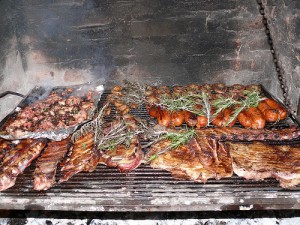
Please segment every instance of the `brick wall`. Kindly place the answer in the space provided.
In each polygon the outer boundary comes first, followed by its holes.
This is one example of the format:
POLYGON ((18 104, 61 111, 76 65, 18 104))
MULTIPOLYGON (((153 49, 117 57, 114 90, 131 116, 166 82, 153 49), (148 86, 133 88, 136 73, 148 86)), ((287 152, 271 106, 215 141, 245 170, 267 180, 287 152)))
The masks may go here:
MULTIPOLYGON (((13 0, 5 1, 6 11, 2 6, 0 10, 8 25, 0 24, 0 29, 10 31, 5 34, 5 42, 0 49, 3 56, 0 60, 1 65, 0 72, 1 76, 0 91, 9 89, 26 93, 36 84, 49 85, 59 85, 80 83, 96 79, 103 79, 109 87, 125 78, 134 79, 153 84, 185 84, 194 82, 205 83, 223 82, 229 85, 236 83, 261 83, 281 99, 281 94, 276 76, 275 69, 263 25, 256 1, 220 0, 174 0, 104 1, 82 0, 53 1, 47 0, 37 1, 33 0, 19 1, 17 5, 13 0)), ((1 113, 10 107, 0 105, 1 113)), ((11 105, 15 104, 17 100, 13 99, 11 105)))

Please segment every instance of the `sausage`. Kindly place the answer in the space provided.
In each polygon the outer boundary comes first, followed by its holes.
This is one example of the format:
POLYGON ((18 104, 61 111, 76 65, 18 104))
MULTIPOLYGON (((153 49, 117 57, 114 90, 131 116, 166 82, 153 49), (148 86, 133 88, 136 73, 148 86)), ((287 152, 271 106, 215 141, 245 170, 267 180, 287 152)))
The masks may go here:
POLYGON ((278 110, 279 114, 279 116, 281 120, 286 118, 287 116, 287 112, 285 108, 280 104, 274 100, 269 98, 268 98, 264 100, 272 109, 278 110))
POLYGON ((184 121, 184 115, 182 111, 175 111, 171 113, 171 126, 173 126, 173 127, 182 125, 182 124, 184 121))
POLYGON ((278 110, 273 109, 267 104, 265 100, 264 100, 260 102, 259 101, 258 108, 263 114, 265 116, 263 117, 267 120, 265 121, 271 122, 275 122, 279 120, 280 118, 280 116, 278 110))
POLYGON ((256 129, 263 129, 265 126, 266 120, 265 120, 263 115, 259 109, 255 107, 248 107, 250 108, 246 109, 246 114, 251 118, 252 122, 251 128, 256 129))
POLYGON ((212 87, 213 90, 217 93, 225 93, 227 89, 226 85, 221 83, 216 83, 218 84, 214 84, 212 87))
POLYGON ((232 112, 234 112, 231 109, 227 108, 223 110, 216 116, 216 117, 212 122, 212 124, 218 127, 223 127, 227 126, 231 127, 235 124, 236 120, 235 118, 232 122, 231 121, 228 125, 227 123, 230 121, 232 112))
POLYGON ((158 123, 159 124, 163 126, 168 127, 170 125, 171 121, 171 115, 169 111, 165 109, 161 110, 160 109, 159 116, 157 117, 158 123))
POLYGON ((243 111, 239 113, 237 118, 241 125, 245 127, 246 128, 251 128, 252 121, 250 117, 246 114, 245 110, 243 110, 243 111))
POLYGON ((148 113, 150 117, 157 118, 158 117, 160 113, 160 109, 158 107, 154 106, 150 106, 148 110, 148 113))
POLYGON ((252 91, 250 92, 254 91, 258 91, 256 92, 261 93, 262 90, 261 85, 251 84, 252 85, 247 85, 245 88, 245 90, 252 91))
POLYGON ((193 127, 196 126, 197 122, 197 115, 188 111, 183 111, 185 123, 189 126, 193 127))
POLYGON ((172 97, 179 97, 185 92, 186 88, 183 86, 174 86, 173 89, 172 97))
POLYGON ((197 116, 197 120, 196 127, 199 128, 207 126, 208 121, 207 117, 203 116, 197 116))
POLYGON ((224 118, 226 122, 226 124, 228 127, 232 127, 236 122, 237 119, 235 118, 229 123, 228 123, 230 120, 233 113, 233 110, 228 108, 227 107, 224 111, 224 118))

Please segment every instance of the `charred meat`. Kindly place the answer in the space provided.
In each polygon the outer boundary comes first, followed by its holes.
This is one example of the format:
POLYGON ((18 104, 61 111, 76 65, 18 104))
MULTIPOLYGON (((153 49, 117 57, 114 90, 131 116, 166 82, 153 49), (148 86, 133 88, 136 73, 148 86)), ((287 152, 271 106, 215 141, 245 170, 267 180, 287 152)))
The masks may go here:
POLYGON ((38 157, 43 149, 46 145, 47 141, 44 139, 35 140, 31 139, 27 139, 25 140, 21 140, 19 144, 18 144, 13 148, 11 150, 7 151, 3 159, 0 177, 0 191, 8 189, 14 185, 18 175, 23 173, 24 170, 30 165, 32 161, 38 157))
POLYGON ((62 164, 62 176, 59 181, 60 183, 68 180, 74 175, 78 173, 83 171, 87 172, 91 172, 95 170, 99 160, 99 152, 94 146, 94 133, 88 133, 87 135, 83 136, 77 140, 75 142, 71 147, 67 158, 62 164))
POLYGON ((286 188, 290 188, 300 184, 300 147, 283 146, 269 145, 265 143, 259 142, 252 143, 244 144, 238 143, 226 143, 229 149, 232 159, 234 173, 241 177, 248 179, 262 180, 263 179, 272 177, 277 179, 282 187, 286 188))
POLYGON ((68 145, 70 142, 70 138, 60 141, 53 141, 49 142, 46 148, 42 154, 38 159, 36 164, 36 168, 34 172, 34 190, 46 190, 52 187, 55 182, 55 178, 57 167, 59 163, 63 158, 66 154, 68 149, 68 145))

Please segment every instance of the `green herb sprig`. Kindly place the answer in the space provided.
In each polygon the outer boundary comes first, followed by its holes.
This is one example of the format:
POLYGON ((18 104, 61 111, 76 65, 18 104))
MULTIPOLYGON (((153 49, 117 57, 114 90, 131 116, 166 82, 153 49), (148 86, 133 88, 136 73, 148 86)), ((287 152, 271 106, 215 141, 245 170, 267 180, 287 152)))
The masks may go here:
POLYGON ((166 152, 179 147, 185 144, 190 140, 196 135, 196 133, 194 129, 185 129, 184 131, 178 132, 168 132, 161 135, 158 140, 160 141, 163 140, 168 140, 171 142, 169 146, 154 154, 149 157, 147 161, 151 161, 158 157, 160 155, 166 152))

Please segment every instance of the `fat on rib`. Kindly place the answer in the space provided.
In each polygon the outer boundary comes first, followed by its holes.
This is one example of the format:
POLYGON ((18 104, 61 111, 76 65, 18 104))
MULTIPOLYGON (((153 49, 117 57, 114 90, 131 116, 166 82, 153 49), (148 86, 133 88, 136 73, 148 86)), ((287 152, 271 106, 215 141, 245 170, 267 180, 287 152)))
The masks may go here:
POLYGON ((62 173, 62 177, 60 178, 59 183, 64 182, 68 180, 73 176, 78 173, 83 171, 88 172, 93 172, 96 168, 98 164, 99 158, 99 152, 94 146, 94 133, 92 132, 84 136, 83 136, 76 141, 75 142, 71 147, 69 152, 68 157, 62 164, 62 168, 61 169, 62 173))
POLYGON ((18 175, 22 173, 31 163, 35 159, 39 156, 41 152, 46 145, 47 141, 46 139, 40 139, 36 140, 30 139, 22 140, 18 144, 13 148, 11 150, 7 151, 3 159, 0 177, 0 191, 6 190, 14 185, 16 181, 18 175))
POLYGON ((261 180, 272 177, 277 179, 280 183, 283 188, 290 188, 300 184, 300 147, 294 147, 286 145, 281 146, 273 145, 269 145, 265 143, 259 142, 255 142, 250 144, 242 143, 229 143, 228 141, 227 145, 233 160, 233 167, 234 173, 241 177, 248 179, 261 180))
POLYGON ((68 150, 68 145, 70 142, 70 138, 68 138, 61 141, 53 141, 49 142, 46 148, 42 154, 38 159, 36 165, 36 167, 34 173, 34 182, 33 186, 34 190, 46 190, 52 187, 55 183, 55 178, 57 167, 59 163, 63 158, 66 154, 68 150))

